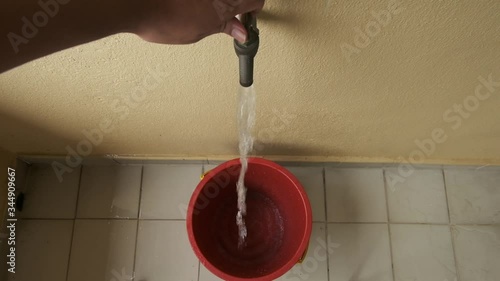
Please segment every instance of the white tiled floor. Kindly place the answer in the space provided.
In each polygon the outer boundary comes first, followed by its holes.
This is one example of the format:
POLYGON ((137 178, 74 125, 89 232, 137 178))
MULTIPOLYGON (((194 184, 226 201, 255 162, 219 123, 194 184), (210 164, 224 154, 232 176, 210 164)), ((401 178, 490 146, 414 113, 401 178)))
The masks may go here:
POLYGON ((384 182, 382 169, 363 168, 361 169, 341 169, 327 168, 325 177, 326 183, 327 214, 328 222, 387 222, 387 208, 385 200, 384 182))
POLYGON ((388 169, 386 172, 387 195, 389 211, 389 218, 391 222, 431 223, 443 223, 445 224, 449 222, 444 183, 442 170, 415 170, 404 182, 396 181, 392 184, 390 182, 390 176, 398 173, 396 169, 388 169))
MULTIPOLYGON (((496 281, 500 280, 500 168, 479 169, 454 167, 417 169, 410 173, 400 173, 396 168, 341 168, 303 165, 287 167, 303 184, 311 202, 314 221, 308 253, 305 260, 279 279, 294 281, 408 281, 496 281)), ((25 208, 18 223, 17 274, 9 276, 8 280, 36 281, 123 281, 127 280, 144 281, 206 281, 219 280, 200 264, 188 242, 185 221, 185 209, 202 172, 211 169, 213 165, 175 163, 170 164, 135 166, 84 166, 64 175, 63 181, 59 182, 50 166, 36 165, 29 168, 27 182, 25 208)))
POLYGON ((24 218, 56 218, 73 219, 75 216, 76 204, 78 193, 80 174, 80 168, 75 169, 69 173, 65 173, 60 182, 51 166, 39 165, 31 167, 28 171, 27 187, 25 192, 26 196, 23 212, 20 214, 24 218))
MULTIPOLYGON (((17 258, 16 269, 16 273, 8 276, 8 280, 22 281, 27 280, 50 281, 65 281, 67 277, 67 273, 69 257, 71 246, 73 224, 73 220, 26 220, 18 222, 16 234, 16 254, 17 258)), ((5 267, 2 264, 2 271, 5 267)))
POLYGON ((181 211, 189 202, 192 193, 199 181, 202 173, 202 164, 198 165, 148 165, 144 167, 143 175, 141 205, 140 214, 140 218, 145 219, 185 219, 185 213, 181 211))
POLYGON ((452 230, 455 244, 456 263, 461 280, 500 280, 500 224, 487 226, 454 226, 452 230))
POLYGON ((448 198, 450 206, 450 215, 452 223, 466 223, 473 224, 477 223, 484 224, 500 224, 500 174, 498 170, 467 170, 457 169, 453 170, 445 169, 445 178, 448 190, 448 198))
POLYGON ((428 225, 406 224, 395 224, 390 226, 395 276, 395 280, 420 280, 431 281, 456 280, 456 273, 450 229, 447 225, 428 225))
POLYGON ((142 167, 138 166, 130 166, 126 167, 114 166, 83 166, 82 175, 80 186, 78 210, 77 211, 77 218, 137 218, 138 214, 142 167))
POLYGON ((137 220, 82 220, 78 219, 75 223, 74 230, 72 248, 70 259, 68 281, 75 281, 100 280, 126 280, 126 278, 117 278, 120 277, 132 276, 133 271, 135 247, 137 224, 137 220))
POLYGON ((160 281, 167 280, 180 280, 193 281, 198 280, 199 263, 195 255, 191 249, 187 236, 186 225, 184 221, 156 221, 140 221, 139 226, 135 271, 137 280, 160 281))
POLYGON ((329 260, 329 270, 330 280, 346 281, 357 280, 392 280, 391 260, 389 236, 388 228, 387 224, 359 224, 328 224, 328 234, 331 238, 331 243, 335 243, 336 248, 332 249, 329 260))

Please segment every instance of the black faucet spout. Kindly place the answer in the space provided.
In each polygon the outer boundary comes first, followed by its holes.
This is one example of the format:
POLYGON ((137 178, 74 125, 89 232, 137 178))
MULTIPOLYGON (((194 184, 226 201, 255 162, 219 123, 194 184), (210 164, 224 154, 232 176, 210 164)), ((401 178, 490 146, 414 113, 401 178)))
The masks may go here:
POLYGON ((250 87, 253 83, 254 63, 254 59, 257 53, 259 46, 259 30, 257 29, 256 18, 255 14, 249 13, 241 15, 241 21, 245 27, 248 33, 246 42, 240 42, 234 39, 234 45, 235 51, 239 59, 239 67, 240 85, 244 87, 250 87))

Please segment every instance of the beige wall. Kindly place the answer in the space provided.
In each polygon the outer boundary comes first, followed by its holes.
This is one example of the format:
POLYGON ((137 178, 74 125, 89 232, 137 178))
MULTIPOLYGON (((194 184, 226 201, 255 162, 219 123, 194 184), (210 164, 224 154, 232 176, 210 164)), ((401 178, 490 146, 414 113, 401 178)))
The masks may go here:
MULTIPOLYGON (((408 158, 418 148, 414 141, 430 138, 434 129, 440 128, 447 138, 436 136, 441 142, 421 160, 425 162, 452 163, 500 164, 500 87, 491 88, 491 93, 478 81, 479 77, 500 82, 500 2, 496 0, 462 1, 402 1, 399 7, 388 0, 366 1, 337 1, 329 0, 309 1, 269 0, 260 23, 261 33, 261 47, 256 62, 255 85, 258 92, 257 141, 266 143, 258 146, 257 154, 285 156, 303 160, 379 161, 401 161, 408 158), (373 14, 383 10, 392 10, 391 17, 369 41, 359 42, 356 29, 371 25, 373 34, 377 32, 373 14), (476 100, 473 96, 478 86, 481 100, 473 111, 450 112, 455 104, 470 102, 469 110, 476 100), (286 111, 290 116, 282 123, 274 111, 286 111), (354 52, 347 56, 342 49, 354 52)), ((236 108, 237 104, 237 61, 230 39, 222 35, 214 36, 190 46, 165 46, 148 44, 131 35, 119 35, 65 51, 25 65, 0 76, 0 133, 0 146, 22 154, 65 154, 67 145, 74 148, 84 137, 81 131, 99 128, 101 123, 114 122, 101 143, 93 147, 92 154, 109 154, 166 157, 224 157, 237 154, 236 108), (146 94, 137 96, 139 101, 134 101, 133 94, 141 91, 146 94)))

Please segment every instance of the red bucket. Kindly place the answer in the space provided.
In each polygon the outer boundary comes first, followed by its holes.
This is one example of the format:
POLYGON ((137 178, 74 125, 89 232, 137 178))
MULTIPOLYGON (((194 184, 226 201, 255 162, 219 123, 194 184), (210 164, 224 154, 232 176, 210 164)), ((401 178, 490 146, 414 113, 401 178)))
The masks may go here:
POLYGON ((187 228, 190 242, 194 251, 204 266, 217 276, 225 280, 274 280, 284 274, 303 258, 307 249, 312 227, 312 213, 308 198, 299 181, 288 171, 274 162, 259 158, 249 158, 245 184, 247 188, 247 214, 245 218, 248 234, 243 247, 238 249, 238 229, 236 224, 237 204, 236 184, 241 166, 239 159, 231 160, 220 165, 206 174, 195 190, 190 201, 187 214, 187 228))

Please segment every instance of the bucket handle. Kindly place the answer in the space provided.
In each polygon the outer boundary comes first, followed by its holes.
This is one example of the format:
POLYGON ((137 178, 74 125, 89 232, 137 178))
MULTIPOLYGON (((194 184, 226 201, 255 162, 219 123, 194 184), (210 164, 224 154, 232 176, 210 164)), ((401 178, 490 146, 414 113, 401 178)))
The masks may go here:
POLYGON ((299 263, 299 264, 303 262, 305 259, 306 258, 309 246, 309 244, 304 251, 302 255, 299 259, 297 263, 299 263))
POLYGON ((212 170, 207 170, 209 171, 206 171, 200 175, 200 180, 204 180, 202 179, 212 170))

